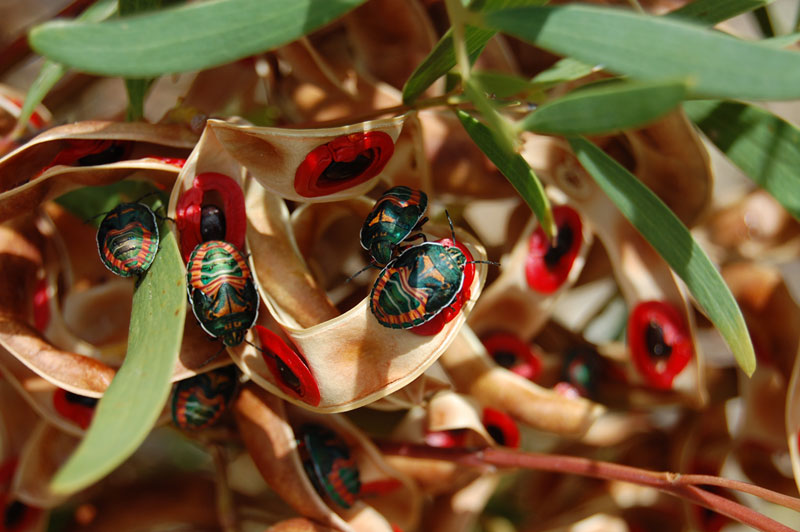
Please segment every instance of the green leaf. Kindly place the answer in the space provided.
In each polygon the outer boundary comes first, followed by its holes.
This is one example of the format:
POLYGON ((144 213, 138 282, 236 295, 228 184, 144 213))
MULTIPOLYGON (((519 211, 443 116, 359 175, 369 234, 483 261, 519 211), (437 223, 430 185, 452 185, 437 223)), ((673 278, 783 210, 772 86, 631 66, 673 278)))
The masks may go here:
MULTIPOLYGON (((45 60, 37 77, 28 90, 18 121, 18 125, 13 134, 16 138, 24 133, 26 124, 37 106, 67 71, 67 67, 62 64, 49 60, 45 60)), ((83 12, 77 19, 85 21, 98 22, 113 16, 117 11, 117 0, 99 0, 83 12)))
MULTIPOLYGON (((126 91, 128 95, 128 107, 126 113, 126 121, 132 121, 142 120, 144 114, 144 101, 148 90, 155 78, 129 78, 125 80, 126 91)), ((156 10, 162 6, 161 0, 119 0, 119 11, 121 16, 126 17, 135 14, 156 10)))
MULTIPOLYGON (((453 45, 453 31, 449 29, 422 62, 414 71, 406 82, 403 88, 403 102, 408 105, 414 102, 429 86, 455 66, 456 60, 453 45)), ((471 62, 475 61, 491 38, 495 35, 494 31, 480 29, 470 26, 465 26, 465 39, 467 52, 471 62)))
POLYGON ((666 16, 682 18, 686 20, 702 24, 713 25, 736 16, 766 6, 775 0, 695 0, 674 11, 671 12, 666 16))
POLYGON ((572 58, 563 58, 548 69, 541 72, 534 77, 531 81, 542 88, 547 88, 562 83, 579 79, 595 71, 595 66, 589 65, 572 58))
POLYGON ((784 48, 794 44, 800 41, 800 32, 794 32, 792 33, 760 40, 755 42, 762 45, 774 48, 784 48))
POLYGON ((509 146, 502 145, 489 128, 481 122, 464 111, 457 111, 457 115, 464 128, 475 143, 510 182, 533 211, 546 234, 552 237, 556 234, 556 227, 553 219, 549 201, 538 178, 525 160, 509 146))
POLYGON ((665 204, 632 174, 599 148, 584 138, 571 138, 569 141, 580 162, 622 213, 657 251, 685 283, 708 317, 715 325, 731 348, 739 365, 747 375, 752 375, 756 364, 754 351, 743 316, 733 296, 717 270, 686 228, 665 204))
POLYGON ((683 83, 621 83, 617 82, 570 93, 565 96, 544 105, 526 116, 520 124, 523 129, 539 133, 566 135, 611 133, 640 126, 651 122, 664 115, 679 104, 685 96, 686 88, 683 83))
POLYGON ((524 78, 514 75, 496 72, 484 71, 472 71, 471 76, 484 90, 495 98, 506 98, 527 92, 536 88, 530 81, 524 78))
POLYGON ((66 494, 74 493, 96 482, 117 467, 135 451, 148 434, 157 420, 170 393, 172 372, 181 346, 186 308, 184 269, 175 236, 165 222, 161 227, 160 249, 150 269, 145 273, 134 292, 127 353, 123 364, 98 404, 93 420, 84 438, 73 454, 55 475, 50 486, 55 493, 66 494))
POLYGON ((40 54, 80 70, 101 75, 143 78, 170 73, 204 69, 233 61, 283 45, 311 32, 364 2, 358 0, 210 0, 171 8, 152 13, 98 23, 67 21, 53 21, 34 28, 29 38, 32 47, 40 54))
POLYGON ((658 17, 617 9, 572 4, 553 7, 528 7, 488 12, 482 16, 489 27, 505 32, 561 55, 570 56, 589 64, 601 64, 608 70, 643 80, 685 79, 690 81, 693 93, 707 97, 727 97, 775 100, 800 98, 800 54, 785 50, 777 50, 755 43, 742 40, 670 17, 658 17))
POLYGON ((103 215, 109 212, 121 202, 134 202, 155 190, 150 182, 137 180, 124 180, 110 185, 85 187, 72 191, 56 198, 56 202, 78 218, 99 227, 103 215))
POLYGON ((683 104, 687 114, 713 143, 738 167, 755 182, 770 193, 793 216, 800 221, 800 129, 763 109, 742 103, 729 101, 690 101, 683 104))
MULTIPOLYGON (((415 70, 406 82, 403 88, 403 102, 408 105, 414 102, 428 87, 454 67, 456 63, 455 53, 453 45, 453 32, 450 28, 415 70)), ((489 40, 494 36, 496 32, 467 25, 465 29, 465 42, 469 58, 472 64, 482 52, 489 40)), ((470 3, 470 8, 477 11, 492 10, 504 8, 544 4, 548 0, 477 0, 470 3)))

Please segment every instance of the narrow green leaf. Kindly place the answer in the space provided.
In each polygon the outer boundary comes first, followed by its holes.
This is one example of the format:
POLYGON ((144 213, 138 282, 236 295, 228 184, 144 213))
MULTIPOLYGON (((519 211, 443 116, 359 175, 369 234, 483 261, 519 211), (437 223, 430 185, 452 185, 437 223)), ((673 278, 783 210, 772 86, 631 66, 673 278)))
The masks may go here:
POLYGON ((51 488, 55 493, 70 494, 89 486, 112 471, 134 452, 152 429, 169 395, 171 387, 170 378, 181 346, 186 308, 184 270, 176 239, 168 224, 164 222, 161 226, 161 239, 160 248, 153 264, 135 289, 129 335, 127 353, 123 364, 97 406, 94 418, 84 438, 74 453, 56 474, 51 483, 51 488))
MULTIPOLYGON (((132 121, 141 120, 144 116, 144 101, 148 90, 155 78, 129 78, 125 80, 126 91, 128 95, 128 105, 126 113, 126 121, 132 121)), ((119 12, 122 17, 143 13, 156 10, 162 6, 161 0, 119 0, 119 12)))
MULTIPOLYGON (((456 60, 453 45, 453 32, 450 28, 435 46, 429 54, 414 71, 406 82, 403 88, 403 103, 408 104, 413 103, 429 86, 455 66, 456 60)), ((465 39, 467 52, 471 62, 475 61, 486 45, 496 32, 477 28, 470 26, 465 26, 465 39)))
MULTIPOLYGON (((18 121, 18 125, 13 134, 16 137, 22 135, 26 125, 36 107, 68 70, 65 65, 49 60, 45 60, 37 77, 28 90, 18 121)), ((99 0, 83 12, 77 19, 92 22, 98 22, 113 16, 117 11, 117 0, 99 0)))
POLYGON ((686 20, 702 24, 713 25, 736 16, 766 6, 775 0, 695 0, 674 11, 671 12, 666 16, 682 18, 686 20))
POLYGON ((756 183, 767 191, 796 218, 800 219, 800 128, 758 107, 731 101, 688 101, 683 104, 687 114, 713 143, 737 166, 756 183))
MULTIPOLYGON (((415 70, 406 82, 403 88, 403 103, 412 104, 428 87, 454 67, 456 62, 453 40, 452 29, 449 29, 415 70)), ((465 41, 468 55, 472 64, 477 59, 490 39, 494 36, 496 32, 467 25, 465 29, 465 41)), ((544 4, 548 0, 475 0, 470 5, 470 9, 480 11, 523 6, 544 4)))
POLYGON ((29 38, 32 47, 40 54, 80 70, 101 75, 145 78, 170 73, 204 69, 236 60, 283 45, 311 32, 364 2, 363 0, 212 0, 174 7, 156 12, 98 23, 70 21, 53 21, 34 28, 29 38))
POLYGON ((580 162, 622 213, 647 240, 685 283, 695 298, 730 346, 739 365, 747 375, 751 375, 755 369, 756 362, 753 348, 743 316, 733 296, 721 276, 708 257, 692 237, 688 230, 667 206, 632 174, 594 144, 581 137, 568 140, 580 162))
POLYGON ((566 135, 611 133, 644 125, 662 116, 679 104, 685 96, 686 88, 683 83, 621 83, 617 82, 570 93, 565 96, 544 105, 527 115, 520 124, 523 129, 539 133, 566 135))
POLYGON ((777 50, 755 43, 742 40, 670 17, 657 17, 616 9, 572 4, 553 7, 528 7, 488 12, 483 15, 485 23, 490 27, 510 34, 561 55, 570 56, 589 64, 602 64, 608 70, 643 80, 686 79, 690 81, 693 93, 707 97, 729 97, 760 100, 782 100, 800 98, 800 54, 785 50, 777 50))
POLYGON ((150 182, 138 180, 123 180, 110 185, 85 187, 69 192, 55 199, 55 202, 80 219, 99 227, 102 220, 102 215, 110 211, 121 202, 134 202, 155 190, 150 182))
POLYGON ((800 41, 800 32, 794 32, 792 33, 760 40, 755 42, 762 45, 774 48, 784 48, 794 44, 800 41))
POLYGON ((486 92, 496 98, 507 98, 516 95, 525 93, 536 88, 530 81, 519 76, 496 72, 486 71, 473 71, 471 76, 486 92))
POLYGON ((550 204, 540 181, 526 161, 509 146, 502 145, 489 128, 481 122, 464 111, 457 111, 457 115, 464 128, 475 143, 486 155, 515 188, 523 199, 531 208, 545 232, 552 237, 556 232, 556 227, 552 215, 550 204))
POLYGON ((581 78, 593 72, 596 67, 581 62, 573 58, 563 58, 548 69, 541 72, 532 79, 532 82, 543 88, 547 88, 560 83, 576 80, 581 78))

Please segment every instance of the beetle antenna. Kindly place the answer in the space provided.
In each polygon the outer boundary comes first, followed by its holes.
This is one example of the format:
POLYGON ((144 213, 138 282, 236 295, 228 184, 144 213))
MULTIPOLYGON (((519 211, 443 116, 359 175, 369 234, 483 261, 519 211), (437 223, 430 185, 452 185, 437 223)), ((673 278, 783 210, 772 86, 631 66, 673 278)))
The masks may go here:
POLYGON ((345 280, 346 283, 348 283, 354 279, 357 276, 367 270, 371 268, 379 268, 379 266, 378 266, 372 262, 369 263, 369 264, 352 275, 345 280))
POLYGON ((453 243, 456 243, 456 240, 455 236, 453 223, 448 211, 445 208, 445 213, 449 224, 451 235, 453 243))
POLYGON ((488 264, 500 267, 502 265, 498 262, 493 261, 475 260, 470 260, 472 261, 467 261, 466 264, 475 264, 477 263, 488 264))
POLYGON ((226 347, 223 343, 219 350, 216 353, 209 357, 204 360, 198 367, 202 367, 216 359, 225 349, 226 347))

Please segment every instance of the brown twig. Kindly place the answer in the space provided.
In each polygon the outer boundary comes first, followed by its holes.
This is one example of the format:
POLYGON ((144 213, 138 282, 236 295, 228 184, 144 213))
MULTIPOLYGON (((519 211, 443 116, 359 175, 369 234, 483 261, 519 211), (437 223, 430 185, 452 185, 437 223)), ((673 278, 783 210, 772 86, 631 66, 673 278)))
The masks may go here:
POLYGON ((668 472, 656 472, 625 465, 570 456, 523 452, 504 448, 468 449, 457 449, 436 448, 423 445, 378 441, 378 446, 384 454, 450 461, 465 465, 479 467, 493 466, 503 468, 520 468, 581 475, 601 479, 622 481, 654 488, 707 508, 764 532, 792 532, 792 529, 742 504, 700 488, 696 484, 719 486, 752 494, 774 503, 793 509, 800 509, 800 500, 747 483, 705 475, 684 475, 668 472))
POLYGON ((225 532, 238 532, 235 504, 233 499, 233 495, 228 484, 227 477, 227 462, 224 455, 224 450, 220 445, 214 444, 209 444, 208 449, 212 456, 214 461, 216 473, 217 503, 217 512, 221 529, 225 532))

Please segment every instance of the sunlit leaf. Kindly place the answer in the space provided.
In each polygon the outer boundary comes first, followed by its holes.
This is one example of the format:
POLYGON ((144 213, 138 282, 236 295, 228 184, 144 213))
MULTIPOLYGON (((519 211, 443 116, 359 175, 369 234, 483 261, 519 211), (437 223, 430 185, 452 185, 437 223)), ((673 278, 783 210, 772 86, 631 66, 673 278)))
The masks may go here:
POLYGON ((716 146, 737 166, 760 186, 766 190, 796 218, 800 219, 800 129, 763 109, 742 103, 729 101, 690 101, 683 104, 687 114, 716 146))
POLYGON ((102 215, 110 211, 121 202, 134 202, 153 191, 153 186, 149 181, 123 180, 110 185, 85 187, 70 192, 58 197, 55 201, 71 213, 80 219, 98 226, 102 220, 102 215))
POLYGON ((152 265, 136 288, 134 294, 127 353, 123 364, 98 404, 93 420, 81 444, 53 478, 51 487, 54 492, 65 494, 74 493, 94 483, 112 471, 134 452, 152 429, 169 395, 171 386, 170 379, 181 345, 186 308, 184 270, 177 243, 168 223, 162 223, 160 249, 152 265))
POLYGON ((565 135, 610 133, 643 125, 661 117, 679 104, 685 96, 686 88, 681 82, 644 84, 638 83, 613 83, 574 92, 542 106, 531 113, 520 122, 521 127, 527 130, 540 133, 565 135))
MULTIPOLYGON (((14 133, 15 137, 21 135, 24 131, 25 126, 35 109, 43 100, 48 93, 63 76, 68 68, 62 64, 49 60, 45 60, 38 75, 29 88, 18 121, 18 125, 14 133)), ((117 0, 99 0, 83 12, 77 19, 89 22, 98 22, 113 16, 117 11, 117 0)))
POLYGON ((467 113, 459 110, 457 114, 463 126, 472 139, 515 188, 523 199, 529 205, 547 234, 554 235, 556 230, 549 202, 540 181, 526 161, 509 146, 503 145, 486 125, 467 113))
POLYGON ((668 16, 673 17, 677 17, 702 24, 713 25, 736 16, 766 6, 775 0, 696 0, 687 4, 682 7, 669 13, 668 16))
POLYGON ((361 4, 364 0, 214 0, 206 2, 196 2, 151 13, 97 23, 74 21, 52 21, 32 29, 29 39, 34 50, 47 57, 83 71, 110 76, 149 77, 169 73, 203 69, 233 61, 283 45, 311 32, 361 4))
MULTIPOLYGON (((403 88, 403 102, 409 104, 415 101, 428 87, 454 67, 456 63, 455 52, 453 46, 453 32, 450 28, 435 46, 429 54, 415 70, 406 82, 403 88)), ((495 35, 495 31, 469 26, 465 26, 465 41, 467 51, 470 61, 474 62, 481 53, 490 39, 495 35)), ((523 6, 544 4, 548 0, 479 0, 471 3, 469 8, 479 11, 523 6)))
POLYGON ((727 97, 780 100, 800 98, 800 54, 785 50, 778 50, 752 42, 745 41, 672 17, 657 17, 624 10, 573 4, 553 7, 529 7, 494 11, 483 14, 484 21, 489 26, 561 55, 570 56, 589 64, 602 64, 606 70, 644 80, 685 79, 690 81, 693 94, 709 97, 727 97))
POLYGON ((756 364, 754 351, 743 316, 733 296, 721 276, 708 257, 692 237, 688 230, 664 203, 632 174, 599 148, 584 138, 571 138, 570 144, 580 162, 622 213, 647 240, 686 284, 694 297, 729 345, 739 365, 747 375, 752 375, 756 364))

